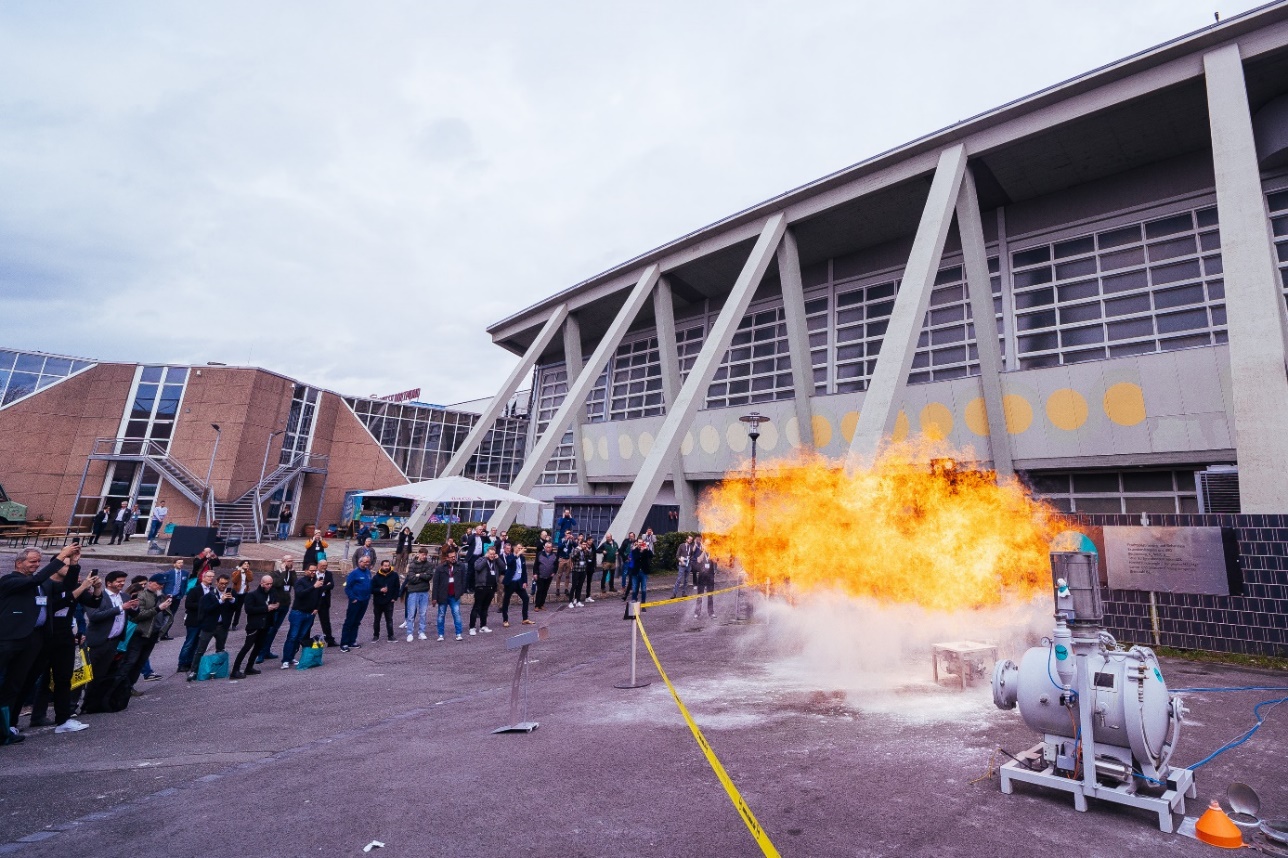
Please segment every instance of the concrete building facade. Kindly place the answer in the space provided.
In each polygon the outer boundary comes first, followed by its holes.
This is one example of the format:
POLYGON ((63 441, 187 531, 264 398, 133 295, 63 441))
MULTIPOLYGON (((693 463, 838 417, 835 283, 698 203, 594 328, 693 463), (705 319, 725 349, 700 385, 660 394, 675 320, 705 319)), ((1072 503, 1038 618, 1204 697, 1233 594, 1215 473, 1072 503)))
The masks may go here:
MULTIPOLYGON (((530 454, 509 488, 577 506, 593 528, 623 534, 665 509, 676 526, 693 527, 695 497, 747 457, 748 439, 740 417, 753 409, 767 416, 758 450, 770 458, 804 446, 840 460, 871 454, 884 441, 919 435, 946 440, 1002 474, 1017 473, 1063 510, 1093 513, 1283 512, 1288 509, 1288 352, 1283 270, 1288 269, 1288 3, 1277 2, 1124 59, 899 147, 692 232, 536 303, 488 328, 495 343, 523 359, 499 395, 510 397, 525 373, 534 372, 530 454)), ((502 506, 491 523, 503 526, 521 511, 502 506)))

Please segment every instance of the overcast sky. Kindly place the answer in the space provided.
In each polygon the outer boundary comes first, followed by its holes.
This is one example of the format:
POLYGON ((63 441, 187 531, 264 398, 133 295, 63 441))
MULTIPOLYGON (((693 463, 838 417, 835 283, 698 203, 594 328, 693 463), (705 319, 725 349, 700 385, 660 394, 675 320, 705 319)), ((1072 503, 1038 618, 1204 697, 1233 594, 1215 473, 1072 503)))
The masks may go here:
POLYGON ((421 386, 422 399, 446 403, 491 395, 517 359, 490 343, 485 327, 534 301, 725 215, 974 114, 1198 28, 1258 5, 1224 0, 953 2, 543 2, 55 3, 3 0, 0 13, 0 345, 122 361, 253 364, 345 393, 384 394, 421 386))

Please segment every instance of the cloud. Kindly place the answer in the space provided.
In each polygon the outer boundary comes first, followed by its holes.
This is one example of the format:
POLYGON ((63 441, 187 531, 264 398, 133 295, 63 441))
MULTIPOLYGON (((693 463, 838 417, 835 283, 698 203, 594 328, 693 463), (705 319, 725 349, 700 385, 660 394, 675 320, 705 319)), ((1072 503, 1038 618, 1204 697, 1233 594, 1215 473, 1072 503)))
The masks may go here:
POLYGON ((516 360, 490 343, 484 327, 544 296, 755 202, 1005 101, 1211 22, 1211 7, 1193 0, 1122 5, 1105 2, 888 5, 715 0, 696 6, 668 0, 648 5, 588 3, 345 3, 101 4, 0 5, 0 300, 0 344, 116 360, 252 363, 343 392, 370 393, 422 387, 428 400, 452 402, 491 394, 516 360))

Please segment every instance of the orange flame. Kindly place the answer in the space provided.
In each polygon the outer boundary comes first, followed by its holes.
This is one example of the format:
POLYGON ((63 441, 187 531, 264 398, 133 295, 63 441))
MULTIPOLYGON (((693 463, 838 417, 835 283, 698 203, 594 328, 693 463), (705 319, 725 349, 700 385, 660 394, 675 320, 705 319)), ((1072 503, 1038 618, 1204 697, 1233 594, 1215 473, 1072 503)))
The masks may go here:
POLYGON ((769 463, 758 468, 754 508, 748 468, 717 485, 704 500, 699 516, 708 549, 716 558, 739 557, 750 584, 790 584, 793 591, 834 590, 887 603, 913 603, 935 610, 979 608, 1018 598, 1027 599, 1050 586, 1049 543, 1060 526, 1053 509, 1033 498, 1016 480, 997 482, 992 472, 958 469, 955 463, 970 455, 957 455, 939 442, 890 444, 865 467, 846 471, 841 462, 815 456, 769 463))

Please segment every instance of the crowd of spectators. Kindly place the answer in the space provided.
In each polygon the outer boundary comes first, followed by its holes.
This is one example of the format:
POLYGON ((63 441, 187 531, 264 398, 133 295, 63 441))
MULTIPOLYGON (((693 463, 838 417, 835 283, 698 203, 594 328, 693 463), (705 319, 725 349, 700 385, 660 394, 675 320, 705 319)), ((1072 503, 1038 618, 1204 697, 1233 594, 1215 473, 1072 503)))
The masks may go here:
MULTIPOLYGON (((265 574, 256 574, 247 560, 228 571, 212 548, 150 576, 130 577, 121 571, 81 576, 79 543, 66 546, 42 568, 38 549, 20 550, 12 571, 0 578, 0 746, 25 740, 17 721, 26 701, 32 701, 29 729, 54 724, 56 734, 77 732, 89 726, 75 716, 125 710, 139 683, 163 678, 150 664, 157 642, 182 638, 175 668, 190 681, 198 680, 206 653, 227 653, 230 632, 245 631, 227 676, 234 681, 260 674, 265 663, 279 663, 282 670, 298 666, 302 650, 317 643, 347 653, 360 647, 365 616, 371 611, 370 641, 428 641, 431 630, 444 643, 450 614, 454 641, 463 641, 467 632, 461 613, 462 597, 472 595, 468 636, 491 634, 490 611, 499 607, 503 628, 511 625, 511 606, 517 599, 520 624, 535 624, 529 613, 546 611, 552 600, 565 599, 569 609, 593 604, 596 577, 600 598, 621 592, 621 600, 647 601, 646 586, 656 543, 652 530, 619 543, 608 533, 600 540, 578 529, 568 512, 556 523, 556 537, 542 530, 536 552, 481 524, 457 542, 449 538, 431 560, 429 547, 415 545, 407 529, 394 541, 392 557, 381 559, 369 533, 361 533, 347 574, 336 580, 320 536, 308 540, 301 569, 288 553, 265 574), (335 639, 331 608, 337 599, 343 606, 339 638, 335 639), (395 633, 395 606, 402 601, 402 621, 395 633), (83 684, 83 666, 88 665, 93 679, 83 684)), ((690 581, 700 592, 713 590, 716 565, 692 536, 676 554, 679 571, 673 595, 687 594, 690 581)), ((706 609, 714 617, 714 604, 709 596, 706 609)))

